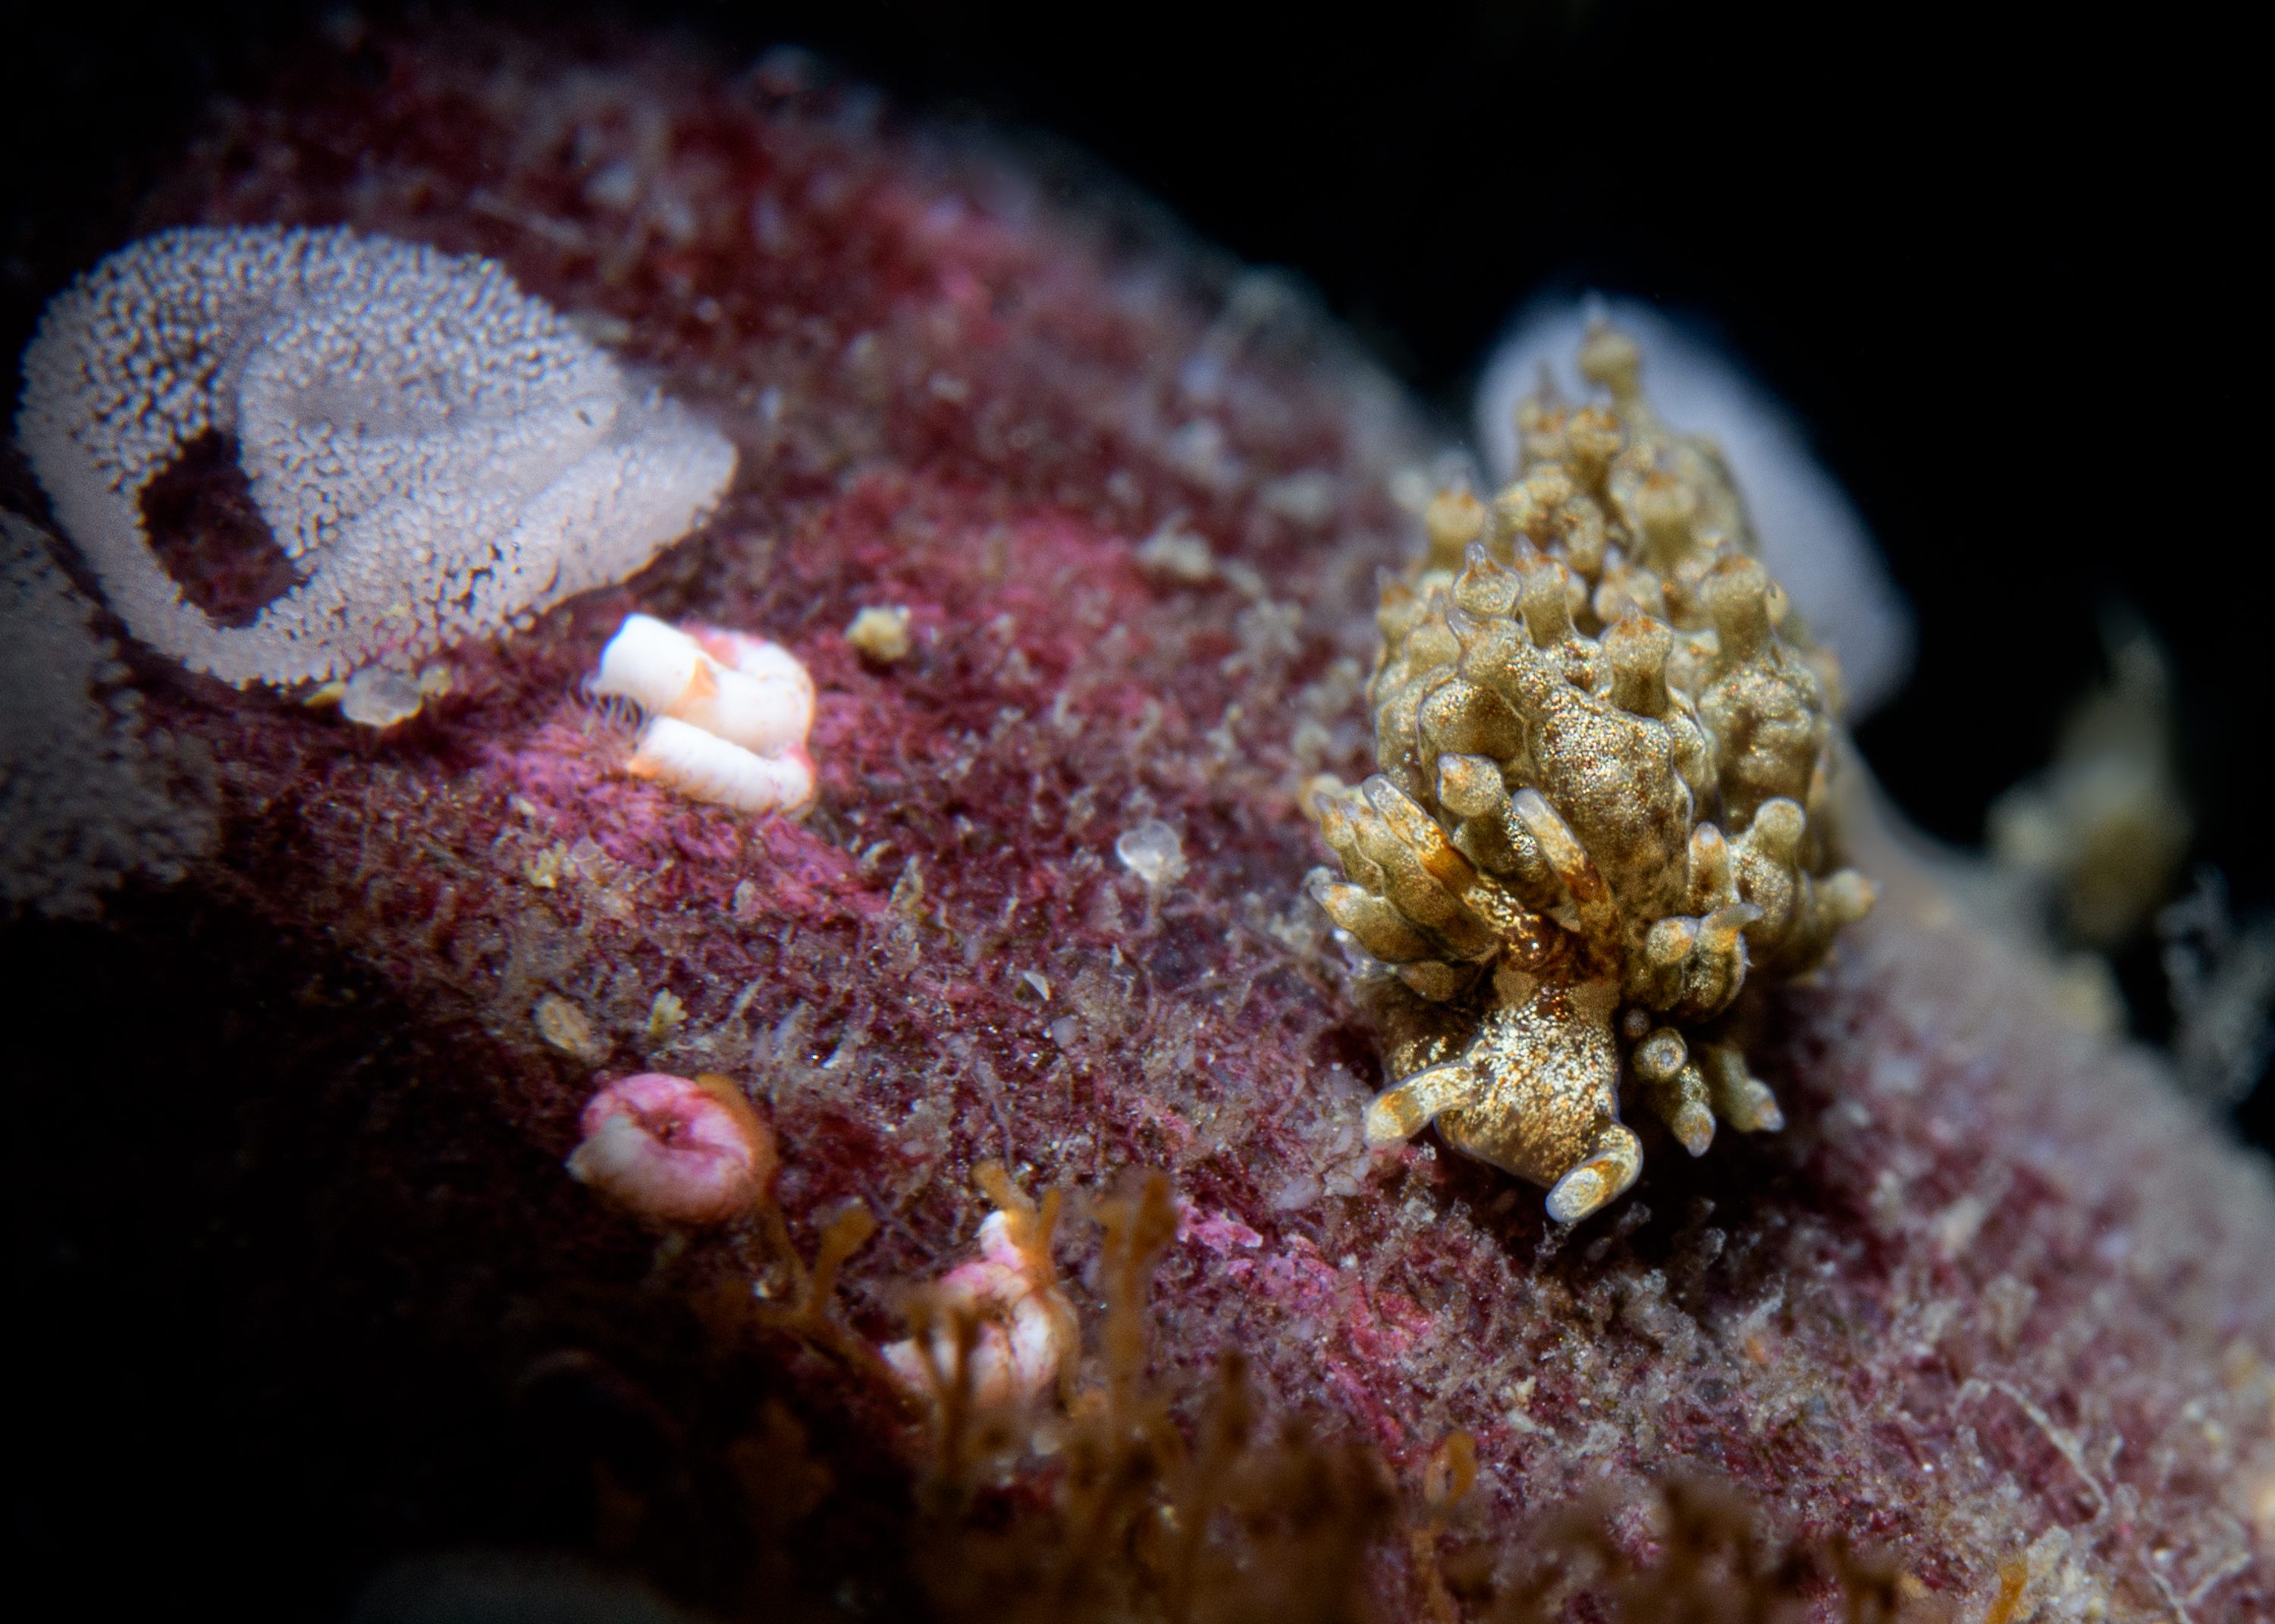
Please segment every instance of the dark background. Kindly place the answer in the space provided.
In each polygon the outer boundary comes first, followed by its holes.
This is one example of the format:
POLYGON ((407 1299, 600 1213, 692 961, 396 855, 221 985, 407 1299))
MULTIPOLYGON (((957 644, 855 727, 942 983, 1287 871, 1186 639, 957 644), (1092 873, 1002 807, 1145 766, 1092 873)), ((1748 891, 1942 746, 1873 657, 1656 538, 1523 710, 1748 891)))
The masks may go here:
MULTIPOLYGON (((828 4, 624 7, 614 16, 693 33, 733 64, 792 40, 928 115, 1051 132, 1087 149, 1243 259, 1291 268, 1456 426, 1481 352, 1521 298, 1547 283, 1635 292, 1712 324, 1797 409, 1878 535, 1920 617, 1918 670, 1906 695, 1862 729, 1863 748, 1907 812, 1945 841, 1975 842, 1991 797, 2047 760, 2062 714, 2101 670, 2097 614, 2120 601, 2143 614, 2173 653, 2197 860, 2222 866, 2243 910, 2275 905, 2263 792, 2269 608, 2260 259, 2245 249, 2267 189, 2244 124, 2256 49, 2145 8, 2045 23, 1978 7, 1583 4, 1379 6, 1343 15, 1184 3, 1052 9, 843 0, 828 4)), ((434 1190, 480 1183, 528 1152, 432 1090, 413 1098, 419 1034, 349 966, 324 967, 325 991, 278 998, 305 971, 261 933, 147 895, 120 899, 121 931, 25 923, 0 929, 11 1122, 4 1167, 11 1301, 35 1334, 4 1417, 5 1537, 26 1589, 67 1582, 74 1617, 226 1598, 233 1617, 325 1617, 376 1559, 437 1544, 553 1540, 560 1425, 505 1416, 498 1305, 580 1290, 591 1270, 465 1233, 434 1190)), ((49 294, 131 235, 133 205, 219 95, 249 96, 336 7, 274 0, 162 7, 88 1, 20 9, 0 28, 0 355, 14 356, 49 294)), ((2169 1023, 2151 946, 2122 962, 2137 1029, 2153 1038, 2169 1023)), ((2261 1090, 2246 1129, 2275 1142, 2275 1090, 2261 1090)))

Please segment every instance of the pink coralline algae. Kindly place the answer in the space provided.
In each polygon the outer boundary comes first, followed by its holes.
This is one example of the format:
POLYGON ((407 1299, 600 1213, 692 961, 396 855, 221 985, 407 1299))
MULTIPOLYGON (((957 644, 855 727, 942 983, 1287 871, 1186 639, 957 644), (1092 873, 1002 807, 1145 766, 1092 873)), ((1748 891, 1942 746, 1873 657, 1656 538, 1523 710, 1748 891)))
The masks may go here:
MULTIPOLYGON (((1089 1222, 1063 1224, 1052 1258, 1067 1303, 1174 1395, 1156 1436, 1197 1437, 1220 1360, 1241 1354, 1243 1402, 1357 1448, 1438 1509, 1365 1556, 1363 1587, 1379 1617, 1483 1615, 1439 1551, 1515 1552, 1559 1507, 1604 1495, 1617 1549, 1645 1561, 1669 1538, 1655 1486, 1689 1474, 1721 1478, 1781 1537, 1875 1549, 1900 1568, 1905 1607, 1960 1620, 2267 1617, 2275 1606, 2275 1214, 2267 1172, 2192 1118, 2151 1059, 2072 1025, 2040 971, 1975 933, 1893 847, 1850 853, 1886 890, 1813 979, 1777 990, 1749 1051, 1788 1122, 1694 1162, 1645 1119, 1644 1175, 1616 1209, 1565 1230, 1507 1177, 1417 1143, 1370 1157, 1361 1113, 1382 1076, 1327 925, 1301 888, 1326 853, 1298 802, 1317 775, 1364 776, 1375 571, 1420 545, 1415 516, 1391 498, 1437 451, 1415 410, 1281 283, 1208 257, 1135 204, 1068 214, 1012 159, 891 121, 861 92, 811 87, 777 60, 743 78, 623 40, 591 56, 490 34, 360 45, 352 64, 316 61, 223 119, 159 196, 160 223, 335 225, 487 257, 735 444, 738 473, 707 525, 631 581, 557 607, 510 642, 447 650, 449 691, 376 740, 304 706, 144 661, 149 720, 223 761, 221 843, 185 885, 368 968, 454 1056, 450 1073, 558 1172, 580 1136, 610 1133, 593 1070, 718 1074, 764 1111, 781 1147, 779 1250, 726 1229, 657 1247, 608 1202, 579 1203, 589 1239, 630 1234, 668 1284, 771 1361, 773 1393, 831 1469, 806 1488, 684 1469, 775 1533, 770 1594, 839 1595, 848 1527, 904 1500, 846 1462, 926 1446, 879 1349, 909 1336, 911 1293, 989 1256, 983 1164, 1034 1197, 1106 1212, 1140 1168, 1166 1172, 1184 1205, 1153 1268, 1150 1342, 1107 1311, 1126 1269, 1089 1222), (815 806, 798 821, 694 803, 622 773, 622 731, 579 688, 632 611, 761 636, 792 653, 814 682, 815 806), (889 659, 846 638, 865 609, 906 611, 889 659)), ((759 1610, 722 1572, 633 1535, 608 1548, 707 1608, 759 1610)), ((697 1449, 718 1363, 656 1349, 669 1449, 697 1449)), ((1073 1462, 1039 1449, 1008 1460, 975 1515, 1054 1503, 1073 1462)), ((557 1208, 500 1174, 494 1223, 557 1208)), ((1068 1371, 1077 1409, 1111 1351, 1094 1337, 1068 1371)), ((654 1076, 610 1085, 639 1133, 654 1076)))
POLYGON ((666 1074, 643 1073, 610 1083, 587 1103, 579 1122, 585 1137, 566 1163, 570 1174, 641 1218, 666 1224, 714 1225, 754 1214, 771 1190, 778 1159, 772 1136, 730 1080, 707 1076, 692 1080, 666 1074))

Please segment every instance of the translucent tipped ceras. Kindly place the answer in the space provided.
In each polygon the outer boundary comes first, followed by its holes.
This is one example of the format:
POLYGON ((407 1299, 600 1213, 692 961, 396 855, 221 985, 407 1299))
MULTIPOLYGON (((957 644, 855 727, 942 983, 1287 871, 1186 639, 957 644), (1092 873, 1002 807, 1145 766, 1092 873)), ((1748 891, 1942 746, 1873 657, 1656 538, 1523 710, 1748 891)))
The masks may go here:
POLYGON ((1738 497, 1712 443, 1668 431, 1639 394, 1635 345, 1599 329, 1583 351, 1583 370, 1612 400, 1573 410, 1541 398, 1520 407, 1521 475, 1486 507, 1463 491, 1441 495, 1427 514, 1431 554, 1408 578, 1387 579, 1378 618, 1384 642, 1371 686, 1379 771, 1356 791, 1322 803, 1322 828, 1348 879, 1314 874, 1314 895, 1379 968, 1364 979, 1394 1081, 1367 1109, 1367 1142, 1391 1145, 1434 1122, 1450 1146, 1548 1188, 1549 1215, 1568 1224, 1601 1208, 1635 1182, 1642 1147, 1618 1114, 1623 1062, 1645 1100, 1694 1156, 1705 1152, 1719 1120, 1747 1131, 1782 1126, 1774 1096, 1749 1069, 1736 1036, 1742 989, 1810 969, 1874 898, 1869 880, 1833 865, 1830 795, 1838 676, 1753 556, 1738 497))

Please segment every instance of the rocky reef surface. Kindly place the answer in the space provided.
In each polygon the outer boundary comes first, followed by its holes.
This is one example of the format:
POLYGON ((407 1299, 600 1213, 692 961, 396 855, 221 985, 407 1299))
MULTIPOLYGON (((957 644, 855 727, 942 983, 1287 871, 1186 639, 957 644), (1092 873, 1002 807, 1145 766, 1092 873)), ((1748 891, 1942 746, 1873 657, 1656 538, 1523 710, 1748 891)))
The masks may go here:
MULTIPOLYGON (((2037 966, 1974 933, 1869 819, 1850 857, 1886 891, 1814 980, 1780 991, 1754 1057, 1789 1124, 1694 1162, 1651 1123, 1644 1178, 1622 1205, 1568 1232, 1510 1180, 1419 1143, 1370 1157, 1359 1125, 1380 1069, 1304 876, 1326 853, 1297 802, 1314 774, 1364 775, 1375 570, 1416 545, 1406 490, 1437 449, 1417 413, 1285 283, 1215 260, 1065 159, 914 127, 785 56, 737 75, 645 42, 455 33, 356 38, 224 116, 150 203, 146 224, 339 224, 487 256, 735 442, 740 471, 710 524, 628 584, 577 599, 505 642, 457 648, 418 717, 376 736, 292 693, 233 689, 128 648, 150 721, 220 762, 219 846, 168 898, 126 898, 118 927, 238 949, 238 1026, 191 1045, 190 1084, 229 1096, 231 1054, 262 1054, 268 1108, 318 1071, 323 1104, 276 1197, 329 1214, 290 1280, 327 1280, 335 1317, 414 1356, 344 1365, 418 1439, 446 1406, 469 1433, 514 1432, 453 1488, 440 1464, 398 1470, 344 1562, 474 1544, 568 1544, 703 1610, 893 1613, 920 1594, 956 1615, 1025 1616, 1007 1595, 969 1606, 918 1545, 938 1429, 857 1351, 902 1336, 906 1292, 975 1256, 985 1162, 1109 1220, 1062 1223, 1055 1264, 1092 1338, 1073 1386, 1129 1374, 1111 1306, 1134 1265, 1132 1170, 1166 1173, 1177 1202, 1150 1273, 1151 1381, 1193 1437, 1236 1350, 1257 1410, 1361 1454, 1387 1497, 1355 1584, 1382 1616, 1484 1616, 1561 1507, 1599 1504, 1611 1550, 1645 1567, 1681 1541, 1659 1484, 1719 1480, 1779 1542, 1881 1552, 1890 1606, 1924 1618, 2253 1617, 2275 1608, 2275 1204, 2268 1172, 2198 1122, 2150 1059, 2074 1027, 2037 966), (630 735, 580 684, 632 610, 755 633, 792 650, 815 680, 818 805, 801 820, 740 818, 625 775, 630 735), (779 1201, 797 1259, 856 1201, 877 1220, 809 1323, 747 1312, 797 1294, 803 1265, 743 1235, 652 1235, 569 1179, 580 1111, 603 1081, 640 1071, 724 1074, 747 1089, 780 1145, 779 1201), (881 660, 844 635, 863 608, 908 609, 906 653, 881 660)), ((1049 1420, 1004 1443, 960 1507, 993 1528, 1052 1502, 1069 1461, 1049 1420)), ((122 1039, 48 1033, 29 1070, 43 1099, 122 1039)), ((1786 1586, 1797 1605, 1837 1617, 1831 1568, 1786 1586)), ((175 567, 259 575, 201 536, 175 567)), ((42 1221, 77 1221, 71 1176, 52 1174, 42 1221)), ((129 1112, 134 1166, 163 1164, 162 1138, 129 1112)), ((1604 1617, 1577 1571, 1556 1605, 1604 1617)), ((130 1207, 167 1180, 101 1185, 130 1207)))

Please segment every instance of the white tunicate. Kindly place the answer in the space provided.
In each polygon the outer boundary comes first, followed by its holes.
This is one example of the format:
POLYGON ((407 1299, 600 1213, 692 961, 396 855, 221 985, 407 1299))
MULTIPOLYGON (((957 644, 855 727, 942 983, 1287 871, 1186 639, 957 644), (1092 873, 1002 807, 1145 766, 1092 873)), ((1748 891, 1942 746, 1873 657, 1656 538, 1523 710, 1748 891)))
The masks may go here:
POLYGON ((646 615, 629 616, 606 647, 590 688, 594 693, 628 699, 651 717, 627 769, 692 797, 754 813, 803 811, 813 799, 813 769, 804 746, 814 716, 815 696, 810 674, 792 653, 765 639, 729 631, 678 629, 646 615))
POLYGON ((193 668, 233 682, 288 683, 341 676, 381 658, 404 665, 450 641, 500 631, 518 618, 633 573, 706 516, 728 484, 737 458, 729 442, 657 393, 636 389, 613 360, 495 263, 348 229, 185 228, 144 238, 110 256, 50 302, 26 355, 19 435, 64 527, 99 576, 111 607, 138 638, 193 668), (141 517, 143 491, 207 433, 232 436, 256 505, 299 581, 242 628, 223 627, 187 600, 153 550, 141 517))
POLYGON ((674 718, 761 756, 776 755, 803 746, 812 722, 815 696, 810 675, 793 653, 767 640, 733 632, 690 633, 647 616, 629 616, 603 652, 599 672, 589 685, 594 693, 627 698, 649 714, 674 718))
POLYGON ((1188 869, 1176 829, 1159 820, 1148 820, 1121 834, 1115 843, 1116 855, 1127 868, 1149 888, 1160 888, 1175 882, 1188 869))
POLYGON ((1643 351, 1647 391, 1670 427, 1714 439, 1731 467, 1765 564, 1801 610, 1812 632, 1839 654, 1852 719, 1861 718, 1897 693, 1909 673, 1916 639, 1912 618, 1861 516, 1834 478, 1813 456, 1805 434, 1790 412, 1736 359, 1702 336, 1641 301, 1591 296, 1543 298, 1525 306, 1491 355, 1475 396, 1475 423, 1489 471, 1497 481, 1511 478, 1518 457, 1514 409, 1538 387, 1544 366, 1568 400, 1586 400, 1592 392, 1578 377, 1574 364, 1589 325, 1605 321, 1633 336, 1643 351))

